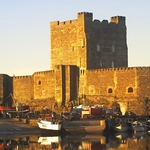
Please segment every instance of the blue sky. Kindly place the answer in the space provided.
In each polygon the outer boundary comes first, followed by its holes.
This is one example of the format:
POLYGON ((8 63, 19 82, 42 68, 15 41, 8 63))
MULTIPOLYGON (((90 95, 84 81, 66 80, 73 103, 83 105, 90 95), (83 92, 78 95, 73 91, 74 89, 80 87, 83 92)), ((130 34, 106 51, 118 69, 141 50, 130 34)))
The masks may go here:
POLYGON ((55 21, 61 21, 72 20, 77 19, 77 13, 82 12, 89 12, 93 13, 93 19, 97 19, 101 21, 105 19, 110 21, 110 17, 115 16, 126 16, 127 33, 128 57, 129 67, 150 66, 150 4, 149 0, 140 1, 142 0, 75 0, 11 0, 0 0, 0 74, 7 74, 11 76, 27 75, 31 75, 37 71, 43 71, 50 70, 50 22, 55 21))

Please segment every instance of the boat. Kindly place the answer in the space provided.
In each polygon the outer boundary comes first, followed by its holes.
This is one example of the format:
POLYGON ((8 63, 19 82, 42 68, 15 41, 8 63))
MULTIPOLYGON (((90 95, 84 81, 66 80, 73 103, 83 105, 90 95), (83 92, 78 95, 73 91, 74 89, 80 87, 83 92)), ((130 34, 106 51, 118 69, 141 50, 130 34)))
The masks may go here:
POLYGON ((61 137, 59 136, 52 136, 44 137, 46 136, 41 136, 40 138, 39 136, 38 142, 41 146, 42 149, 52 149, 50 150, 55 149, 60 149, 61 139, 61 137))
POLYGON ((130 128, 129 127, 127 124, 118 124, 120 125, 113 126, 113 130, 116 132, 128 132, 130 128))
POLYGON ((131 130, 134 132, 144 132, 148 131, 148 126, 144 123, 139 122, 135 121, 132 123, 131 130))
POLYGON ((132 138, 135 139, 142 139, 146 136, 147 136, 148 133, 144 131, 145 132, 142 131, 140 132, 135 132, 132 134, 132 138))
POLYGON ((59 136, 48 136, 50 137, 45 136, 41 136, 40 138, 39 136, 38 143, 40 143, 42 145, 52 145, 54 143, 60 143, 61 141, 61 137, 59 136))
POLYGON ((81 119, 79 120, 68 121, 64 121, 63 120, 62 125, 66 133, 70 135, 83 134, 99 134, 104 132, 105 128, 105 120, 93 119, 81 119))
POLYGON ((59 121, 55 121, 47 119, 48 118, 43 119, 39 118, 37 122, 38 125, 40 129, 49 130, 56 131, 60 131, 62 126, 61 122, 59 121))
POLYGON ((69 127, 64 127, 67 134, 71 135, 82 134, 102 134, 105 128, 105 126, 95 125, 90 125, 92 126, 88 125, 90 126, 75 126, 77 127, 73 126, 69 127))
POLYGON ((131 119, 129 118, 125 118, 117 117, 113 120, 115 121, 112 121, 112 130, 116 132, 128 132, 130 129, 131 123, 131 119))
POLYGON ((149 132, 150 130, 150 118, 147 118, 146 120, 146 124, 148 127, 149 132))

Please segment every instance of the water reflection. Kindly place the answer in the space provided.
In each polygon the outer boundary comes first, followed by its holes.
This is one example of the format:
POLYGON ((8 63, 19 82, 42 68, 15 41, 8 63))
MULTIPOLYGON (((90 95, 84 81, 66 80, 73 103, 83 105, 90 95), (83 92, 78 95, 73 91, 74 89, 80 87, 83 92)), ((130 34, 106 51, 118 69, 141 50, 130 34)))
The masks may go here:
POLYGON ((135 133, 131 133, 133 134, 126 133, 122 133, 122 134, 119 133, 108 135, 68 135, 61 137, 62 136, 57 136, 47 135, 49 136, 43 135, 33 135, 13 136, 0 136, 0 149, 7 150, 119 150, 123 149, 130 150, 150 150, 150 134, 145 132, 139 132, 135 133))

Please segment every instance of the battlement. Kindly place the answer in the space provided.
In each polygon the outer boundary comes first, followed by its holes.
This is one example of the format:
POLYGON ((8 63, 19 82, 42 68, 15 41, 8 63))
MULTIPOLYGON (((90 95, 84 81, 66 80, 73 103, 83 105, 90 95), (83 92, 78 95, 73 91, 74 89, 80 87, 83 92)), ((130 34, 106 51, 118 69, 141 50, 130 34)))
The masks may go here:
POLYGON ((50 25, 52 26, 56 26, 56 25, 60 26, 69 25, 77 23, 77 20, 68 20, 66 21, 61 21, 63 22, 57 21, 51 22, 50 25))
POLYGON ((82 12, 78 13, 78 14, 77 18, 78 16, 78 21, 81 22, 85 21, 86 22, 92 22, 93 20, 93 13, 85 12, 82 12))
POLYGON ((127 67, 123 68, 112 68, 98 69, 92 70, 88 70, 89 73, 97 72, 110 71, 110 72, 113 71, 125 71, 132 70, 136 70, 141 71, 139 70, 143 71, 148 70, 149 72, 150 68, 150 67, 127 67))
POLYGON ((125 25, 125 17, 121 16, 115 16, 111 17, 110 22, 107 21, 109 20, 103 20, 101 21, 97 19, 93 20, 93 13, 87 12, 81 12, 77 14, 77 19, 64 21, 61 22, 59 21, 50 22, 50 25, 53 26, 57 26, 72 25, 77 24, 79 22, 85 22, 83 21, 88 22, 93 22, 95 25, 96 23, 99 24, 101 23, 105 25, 106 24, 110 24, 108 23, 112 24, 110 23, 125 25))
POLYGON ((111 17, 111 22, 118 24, 126 25, 125 24, 125 17, 121 16, 113 16, 115 17, 111 17))
POLYGON ((31 76, 13 76, 14 79, 24 79, 31 78, 31 76))
POLYGON ((78 12, 78 17, 77 15, 78 19, 65 21, 59 22, 61 21, 55 21, 50 23, 51 26, 53 26, 60 25, 58 26, 67 25, 75 24, 79 21, 78 20, 80 21, 87 20, 92 22, 93 18, 93 14, 88 12, 80 12, 79 14, 78 12))
POLYGON ((36 72, 32 75, 36 75, 45 74, 54 73, 54 70, 49 70, 45 71, 36 72))
POLYGON ((93 17, 93 13, 89 12, 79 12, 78 14, 78 18, 81 16, 87 17, 91 17, 92 18, 93 17))

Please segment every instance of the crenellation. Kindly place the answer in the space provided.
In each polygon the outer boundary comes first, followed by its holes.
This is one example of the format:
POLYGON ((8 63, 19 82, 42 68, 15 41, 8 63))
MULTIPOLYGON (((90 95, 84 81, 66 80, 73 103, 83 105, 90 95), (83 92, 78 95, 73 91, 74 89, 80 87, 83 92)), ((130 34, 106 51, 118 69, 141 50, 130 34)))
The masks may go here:
POLYGON ((89 12, 79 12, 78 15, 82 15, 89 16, 89 17, 93 16, 93 13, 89 12))
POLYGON ((101 23, 105 25, 108 24, 108 20, 102 20, 102 22, 101 23))
POLYGON ((99 23, 100 24, 101 23, 100 20, 94 19, 93 23, 99 23))
POLYGON ((117 24, 125 25, 125 17, 121 16, 113 16, 115 17, 111 17, 111 22, 113 22, 117 24))
POLYGON ((138 70, 150 70, 150 67, 127 67, 129 68, 125 67, 123 68, 105 68, 99 69, 87 70, 90 72, 96 72, 94 71, 98 72, 105 71, 111 71, 109 72, 114 71, 122 71, 135 70, 135 69, 138 70))
POLYGON ((20 79, 27 78, 31 78, 31 76, 13 76, 14 79, 20 79))
POLYGON ((45 71, 36 72, 32 75, 40 74, 43 74, 54 73, 54 70, 49 70, 45 71))
POLYGON ((61 22, 58 21, 54 21, 49 24, 52 26, 60 25, 58 24, 61 22))
POLYGON ((55 22, 51 22, 50 25, 51 23, 51 27, 56 27, 54 26, 58 27, 57 26, 61 27, 62 26, 63 27, 65 25, 76 25, 77 24, 77 20, 67 20, 69 21, 65 21, 59 22, 61 21, 55 22))

